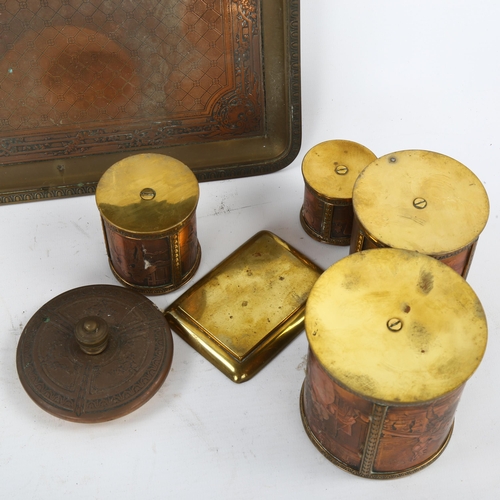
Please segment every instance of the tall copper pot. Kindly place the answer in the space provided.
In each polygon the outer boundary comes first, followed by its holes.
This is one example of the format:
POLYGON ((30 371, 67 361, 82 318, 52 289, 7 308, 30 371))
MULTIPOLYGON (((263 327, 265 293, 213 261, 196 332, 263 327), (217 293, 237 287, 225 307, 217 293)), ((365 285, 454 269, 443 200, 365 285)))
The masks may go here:
POLYGON ((301 411, 304 427, 311 440, 326 457, 341 468, 358 476, 377 479, 393 478, 413 473, 430 464, 443 452, 451 436, 455 411, 466 382, 479 365, 486 347, 487 329, 484 312, 478 299, 469 285, 451 268, 428 256, 398 249, 375 249, 352 254, 333 265, 318 280, 311 291, 306 308, 305 325, 309 346, 307 372, 301 395, 301 411))

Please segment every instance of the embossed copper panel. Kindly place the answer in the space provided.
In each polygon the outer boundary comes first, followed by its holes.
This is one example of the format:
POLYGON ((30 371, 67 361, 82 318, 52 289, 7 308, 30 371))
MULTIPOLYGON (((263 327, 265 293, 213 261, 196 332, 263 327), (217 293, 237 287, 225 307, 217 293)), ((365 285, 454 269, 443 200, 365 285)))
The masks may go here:
POLYGON ((335 464, 356 475, 374 479, 394 478, 418 471, 439 457, 450 439, 455 411, 465 384, 477 368, 484 354, 487 341, 487 325, 484 311, 475 293, 462 277, 448 266, 427 255, 398 249, 378 248, 352 254, 336 263, 323 273, 312 288, 306 305, 305 328, 310 348, 306 377, 301 398, 301 413, 306 432, 318 449, 335 464))
POLYGON ((298 0, 165 0, 161 1, 37 0, 21 2, 9 0, 0 3, 0 203, 92 193, 101 174, 116 161, 136 152, 156 152, 170 155, 186 163, 201 181, 266 173, 286 166, 296 155, 300 146, 300 115, 298 35, 298 0))

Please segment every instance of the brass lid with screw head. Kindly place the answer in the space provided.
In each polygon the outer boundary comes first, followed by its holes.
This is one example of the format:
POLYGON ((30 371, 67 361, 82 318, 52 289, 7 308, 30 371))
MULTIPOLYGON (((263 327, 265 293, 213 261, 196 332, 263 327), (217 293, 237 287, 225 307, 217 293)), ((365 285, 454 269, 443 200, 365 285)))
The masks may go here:
POLYGON ((365 146, 352 141, 342 140, 330 140, 318 144, 308 151, 302 162, 302 171, 305 182, 317 193, 323 197, 331 199, 351 199, 354 184, 360 172, 377 157, 365 146))
POLYGON ((305 328, 310 347, 322 367, 339 384, 357 395, 375 402, 393 405, 418 404, 441 397, 460 387, 476 370, 484 354, 487 340, 487 327, 485 315, 479 300, 466 281, 449 267, 433 258, 418 253, 395 249, 373 249, 352 254, 336 263, 323 273, 311 290, 306 307, 305 328))
POLYGON ((199 184, 193 172, 182 162, 171 157, 159 154, 138 154, 126 158, 112 165, 101 177, 96 190, 96 201, 102 217, 120 230, 140 235, 156 234, 173 231, 184 224, 196 209, 199 196, 199 184))
POLYGON ((385 246, 417 251, 429 255, 438 256, 457 251, 469 245, 477 239, 485 226, 489 215, 489 201, 485 190, 481 182, 472 171, 459 162, 449 157, 438 153, 419 150, 408 150, 388 154, 372 162, 358 177, 353 190, 353 205, 355 214, 364 230, 375 240, 385 246))

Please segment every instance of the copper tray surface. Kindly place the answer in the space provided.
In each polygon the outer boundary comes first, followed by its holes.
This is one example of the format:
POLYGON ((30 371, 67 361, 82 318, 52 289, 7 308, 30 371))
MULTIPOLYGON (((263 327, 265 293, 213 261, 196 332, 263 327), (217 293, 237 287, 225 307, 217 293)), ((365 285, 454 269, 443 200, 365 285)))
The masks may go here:
POLYGON ((165 312, 169 324, 176 333, 233 381, 239 383, 250 379, 303 330, 305 304, 310 290, 323 271, 295 249, 271 232, 261 231, 247 241, 174 302, 165 312))
POLYGON ((157 1, 42 0, 35 2, 0 1, 0 204, 94 193, 97 182, 104 171, 120 159, 135 153, 154 152, 172 156, 186 163, 201 181, 265 174, 285 167, 297 156, 301 142, 299 36, 299 0, 167 0, 157 1))

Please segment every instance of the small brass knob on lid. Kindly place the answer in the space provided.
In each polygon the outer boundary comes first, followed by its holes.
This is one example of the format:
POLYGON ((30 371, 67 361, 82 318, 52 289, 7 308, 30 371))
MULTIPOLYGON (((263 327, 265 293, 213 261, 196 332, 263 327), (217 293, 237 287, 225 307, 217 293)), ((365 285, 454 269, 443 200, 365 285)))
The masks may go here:
POLYGON ((36 312, 27 324, 21 335, 17 350, 17 369, 20 380, 27 393, 35 403, 52 415, 75 422, 92 423, 111 420, 132 412, 147 402, 162 385, 170 369, 173 355, 173 345, 172 336, 164 315, 151 301, 139 293, 122 287, 106 285, 91 285, 70 290, 50 300, 36 312))
POLYGON ((81 319, 75 326, 75 336, 80 347, 86 354, 95 355, 102 353, 108 345, 108 324, 101 318, 96 316, 92 316, 81 319))

